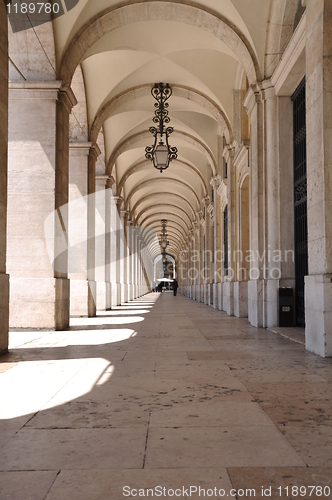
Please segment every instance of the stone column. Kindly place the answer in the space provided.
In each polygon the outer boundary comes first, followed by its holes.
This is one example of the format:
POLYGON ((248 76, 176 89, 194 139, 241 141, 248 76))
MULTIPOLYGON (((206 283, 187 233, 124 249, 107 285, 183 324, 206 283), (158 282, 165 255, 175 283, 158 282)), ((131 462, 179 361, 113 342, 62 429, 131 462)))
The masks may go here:
MULTIPOLYGON (((119 285, 119 225, 119 218, 117 206, 118 200, 119 198, 113 195, 110 189, 108 191, 109 194, 108 199, 109 207, 110 229, 109 246, 110 244, 110 266, 109 273, 110 271, 111 294, 111 307, 113 307, 120 304, 120 300, 118 291, 119 285)), ((114 181, 110 180, 109 179, 110 186, 114 181)))
POLYGON ((88 202, 89 204, 88 195, 89 191, 88 184, 89 153, 93 143, 87 142, 74 142, 69 144, 69 195, 68 218, 68 238, 69 242, 68 255, 68 276, 70 280, 70 316, 88 316, 89 310, 89 300, 91 300, 91 294, 89 290, 88 273, 88 202))
POLYGON ((221 209, 220 197, 218 194, 218 189, 221 183, 221 177, 218 175, 211 179, 210 185, 214 191, 214 208, 213 212, 214 224, 213 223, 214 236, 213 240, 214 244, 212 249, 214 258, 213 283, 213 304, 211 304, 216 310, 218 307, 218 288, 222 278, 222 270, 221 247, 221 227, 220 223, 221 209))
POLYGON ((96 195, 95 199, 96 209, 96 225, 95 254, 96 258, 95 269, 96 291, 96 309, 104 311, 110 308, 110 304, 107 303, 110 296, 110 287, 109 274, 107 270, 109 261, 107 239, 109 235, 109 226, 106 225, 107 219, 107 201, 107 194, 106 190, 107 188, 108 176, 102 175, 104 176, 96 176, 95 184, 96 186, 96 195))
POLYGON ((139 266, 140 286, 140 296, 144 295, 144 276, 143 272, 144 260, 144 241, 141 236, 140 238, 139 245, 139 266))
POLYGON ((211 198, 207 197, 202 200, 203 205, 205 208, 205 236, 204 259, 203 263, 204 269, 203 286, 204 284, 203 291, 203 298, 202 302, 203 302, 207 305, 209 302, 209 290, 211 270, 211 259, 210 255, 211 249, 211 234, 210 215, 208 211, 208 208, 210 204, 210 199, 211 198))
POLYGON ((224 150, 224 154, 228 167, 228 176, 227 180, 228 196, 227 210, 228 214, 228 276, 224 277, 223 294, 224 309, 228 315, 234 315, 234 286, 237 276, 236 272, 237 272, 236 252, 237 248, 236 243, 236 178, 234 162, 234 152, 233 148, 226 146, 224 150))
POLYGON ((121 294, 121 303, 125 303, 128 302, 128 257, 127 234, 127 223, 128 213, 125 209, 120 211, 121 235, 121 263, 120 272, 121 294))
POLYGON ((68 223, 69 245, 68 255, 69 261, 68 275, 70 279, 70 315, 75 316, 96 316, 96 287, 94 279, 95 261, 95 249, 93 245, 95 240, 95 224, 94 217, 95 205, 94 182, 93 177, 95 161, 100 153, 99 146, 90 142, 72 142, 69 146, 69 190, 68 223), (90 168, 92 174, 88 173, 90 168))
POLYGON ((201 257, 202 259, 201 252, 201 231, 200 218, 197 213, 197 221, 193 221, 193 229, 194 227, 193 236, 194 237, 193 244, 194 244, 193 249, 193 258, 195 272, 194 270, 193 288, 194 286, 193 293, 193 298, 199 302, 200 302, 201 298, 201 257))
POLYGON ((251 273, 250 280, 248 284, 248 317, 251 324, 257 327, 264 327, 264 259, 262 262, 262 258, 265 249, 264 245, 265 241, 264 216, 265 211, 264 202, 264 183, 265 181, 263 159, 264 161, 263 107, 262 94, 259 88, 252 86, 248 91, 244 103, 248 113, 250 125, 250 169, 251 173, 250 182, 250 202, 251 210, 250 233, 250 246, 252 259, 251 264, 251 273))
POLYGON ((117 203, 116 227, 116 273, 117 295, 117 305, 121 305, 122 297, 124 270, 123 262, 124 254, 124 244, 123 246, 124 235, 123 224, 121 220, 121 214, 123 201, 122 197, 117 197, 116 201, 117 203))
POLYGON ((130 218, 127 221, 127 234, 128 256, 128 301, 133 300, 134 296, 134 282, 133 278, 134 268, 134 255, 133 251, 134 247, 134 229, 133 222, 130 218))
POLYGON ((69 130, 69 115, 72 107, 77 103, 70 87, 61 87, 61 82, 31 82, 10 82, 9 157, 10 172, 8 188, 9 197, 8 214, 8 268, 11 273, 11 308, 10 319, 12 327, 21 327, 66 329, 69 324, 68 238, 69 130))
POLYGON ((113 244, 112 237, 114 240, 114 235, 112 231, 112 211, 116 210, 114 203, 112 189, 114 182, 114 178, 108 178, 106 182, 105 199, 105 271, 106 293, 106 310, 110 310, 114 302, 113 297, 113 286, 115 282, 115 278, 113 270, 113 261, 115 248, 115 244, 113 244))
POLYGON ((307 0, 306 27, 307 36, 306 51, 306 94, 307 148, 308 220, 308 253, 309 275, 305 279, 306 337, 306 348, 310 351, 325 357, 332 357, 332 200, 332 134, 331 121, 332 99, 332 39, 331 35, 332 19, 332 10, 330 0, 307 0))
POLYGON ((189 234, 188 239, 189 237, 189 274, 188 272, 189 280, 188 279, 189 287, 189 297, 193 300, 195 295, 194 292, 194 279, 196 272, 195 253, 194 248, 195 250, 194 237, 194 232, 192 228, 190 231, 189 229, 189 234))
POLYGON ((137 227, 135 226, 134 225, 132 229, 133 233, 133 276, 134 294, 134 298, 135 300, 138 296, 138 278, 137 273, 138 275, 138 251, 137 244, 138 246, 137 237, 137 227))
POLYGON ((265 281, 264 290, 264 311, 263 326, 270 327, 278 326, 279 322, 278 313, 278 287, 283 286, 294 286, 294 261, 288 256, 294 251, 294 233, 288 229, 294 227, 293 182, 293 152, 288 149, 293 130, 291 125, 293 120, 289 98, 277 98, 270 81, 264 81, 262 94, 264 105, 265 144, 264 148, 265 164, 265 223, 266 227, 265 231, 266 239, 265 243, 264 276, 265 281))
POLYGON ((7 155, 8 133, 8 19, 5 5, 1 2, 0 9, 0 36, 1 40, 0 51, 0 88, 1 102, 0 107, 1 111, 0 116, 0 215, 0 310, 0 355, 5 354, 8 350, 9 311, 9 275, 6 274, 6 237, 7 215, 7 155))

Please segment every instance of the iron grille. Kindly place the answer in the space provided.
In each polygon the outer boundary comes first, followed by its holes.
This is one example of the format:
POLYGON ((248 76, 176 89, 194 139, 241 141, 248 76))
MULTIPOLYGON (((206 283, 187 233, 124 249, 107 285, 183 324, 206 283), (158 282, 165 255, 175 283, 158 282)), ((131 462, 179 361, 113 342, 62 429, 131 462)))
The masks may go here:
POLYGON ((305 87, 305 80, 304 78, 292 97, 293 105, 294 135, 294 213, 295 225, 294 229, 295 245, 295 275, 296 309, 296 321, 298 326, 305 326, 305 307, 304 284, 304 278, 308 273, 308 243, 307 220, 307 182, 306 159, 306 110, 305 87))

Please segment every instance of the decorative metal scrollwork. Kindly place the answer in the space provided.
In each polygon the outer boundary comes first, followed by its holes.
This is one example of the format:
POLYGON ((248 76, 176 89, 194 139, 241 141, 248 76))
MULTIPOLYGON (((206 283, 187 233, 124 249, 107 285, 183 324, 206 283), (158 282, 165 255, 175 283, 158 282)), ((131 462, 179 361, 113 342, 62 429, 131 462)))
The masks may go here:
POLYGON ((306 179, 302 181, 302 182, 295 186, 294 199, 295 203, 297 203, 301 201, 305 198, 307 198, 307 181, 306 179))
POLYGON ((168 109, 169 105, 168 100, 172 94, 172 90, 168 83, 164 86, 161 82, 154 86, 151 91, 152 96, 158 101, 154 105, 156 109, 153 121, 158 127, 153 126, 149 128, 150 133, 152 134, 155 140, 153 145, 145 147, 145 157, 153 162, 154 167, 162 172, 169 166, 169 162, 177 158, 177 148, 169 145, 168 139, 174 130, 172 126, 164 127, 171 122, 168 113, 168 109), (162 141, 165 135, 165 143, 162 141), (158 138, 160 139, 158 143, 158 138))

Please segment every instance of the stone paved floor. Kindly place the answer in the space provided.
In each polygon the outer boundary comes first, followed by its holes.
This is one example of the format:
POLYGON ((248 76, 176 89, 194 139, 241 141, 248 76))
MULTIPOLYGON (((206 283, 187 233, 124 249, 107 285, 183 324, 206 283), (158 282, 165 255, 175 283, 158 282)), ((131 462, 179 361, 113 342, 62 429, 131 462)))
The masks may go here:
MULTIPOLYGON (((66 332, 15 332, 11 334, 11 353, 0 360, 0 500, 121 500, 129 490, 160 487, 166 488, 164 498, 171 498, 172 489, 179 489, 177 498, 204 498, 202 490, 200 496, 194 490, 200 487, 215 498, 253 498, 249 489, 255 489, 256 498, 331 498, 332 478, 332 360, 325 360, 305 352, 303 345, 267 330, 252 328, 245 319, 237 319, 186 298, 165 293, 152 294, 94 318, 72 320, 71 330, 66 332), (308 488, 297 495, 293 485, 308 488), (309 486, 323 488, 321 497, 319 489, 310 491, 309 486)), ((165 490, 139 492, 151 496, 165 490)))

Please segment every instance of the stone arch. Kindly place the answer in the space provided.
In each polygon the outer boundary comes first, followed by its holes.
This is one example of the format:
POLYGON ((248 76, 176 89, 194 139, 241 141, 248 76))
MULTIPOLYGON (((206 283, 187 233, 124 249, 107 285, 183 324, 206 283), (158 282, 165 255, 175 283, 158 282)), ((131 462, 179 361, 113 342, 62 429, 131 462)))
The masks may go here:
MULTIPOLYGON (((179 240, 183 240, 184 243, 185 239, 184 235, 178 228, 178 227, 174 221, 170 220, 168 220, 167 231, 172 232, 179 240)), ((158 230, 160 230, 160 221, 157 221, 157 220, 150 223, 149 226, 146 226, 146 234, 150 233, 149 232, 149 231, 153 231, 153 235, 149 236, 146 237, 149 238, 154 238, 158 230)))
MULTIPOLYGON (((117 194, 120 195, 122 190, 124 186, 125 181, 133 174, 137 172, 142 168, 147 165, 151 165, 151 161, 146 159, 136 163, 126 170, 126 171, 121 178, 118 184, 117 189, 117 194)), ((207 196, 208 189, 204 178, 199 169, 190 163, 179 160, 176 160, 176 162, 191 169, 196 173, 200 180, 200 182, 203 188, 204 196, 207 196)))
MULTIPOLYGON (((158 204, 158 208, 167 207, 171 207, 175 208, 185 214, 189 221, 190 222, 192 222, 190 217, 186 210, 179 206, 174 205, 169 203, 165 203, 161 202, 163 203, 158 204)), ((155 205, 150 205, 146 207, 137 215, 136 220, 139 220, 146 212, 147 211, 152 209, 155 208, 155 205)))
MULTIPOLYGON (((151 133, 148 131, 145 131, 136 133, 120 142, 113 152, 108 161, 106 167, 106 172, 112 175, 114 166, 117 159, 120 155, 126 151, 133 145, 143 140, 151 139, 151 133)), ((208 161, 209 166, 211 170, 211 176, 215 177, 217 169, 217 164, 213 154, 211 150, 201 141, 197 138, 189 134, 184 132, 174 131, 171 138, 179 138, 195 146, 201 153, 205 155, 208 161)))
MULTIPOLYGON (((65 83, 70 84, 71 80, 76 68, 82 61, 86 52, 101 38, 114 30, 136 22, 153 21, 163 19, 164 15, 163 3, 155 0, 132 0, 130 4, 110 7, 88 21, 73 37, 67 45, 62 58, 58 72, 59 78, 65 83)), ((250 84, 261 80, 261 70, 254 49, 240 30, 225 17, 201 5, 194 3, 184 4, 182 0, 170 0, 167 7, 167 20, 186 24, 197 27, 212 34, 223 42, 232 50, 244 67, 250 84)))
MULTIPOLYGON (((168 192, 163 192, 162 194, 167 196, 168 197, 176 198, 181 200, 188 204, 188 205, 193 216, 194 219, 196 215, 195 211, 188 199, 183 196, 176 193, 168 192)), ((141 203, 145 202, 143 201, 151 200, 151 198, 159 197, 161 195, 158 193, 153 193, 148 195, 147 195, 137 201, 133 207, 131 211, 131 214, 133 214, 141 203)))
POLYGON ((142 188, 154 183, 163 183, 167 182, 176 183, 176 184, 186 188, 193 193, 194 196, 197 202, 198 208, 200 204, 200 202, 199 198, 195 190, 188 184, 183 181, 176 179, 172 178, 164 177, 160 179, 153 178, 155 179, 149 179, 140 183, 133 188, 128 195, 125 202, 126 210, 128 210, 130 200, 134 194, 138 192, 142 188))
MULTIPOLYGON (((172 96, 190 100, 208 110, 218 123, 226 137, 228 143, 232 142, 232 128, 228 117, 218 104, 214 103, 210 98, 195 90, 185 86, 171 84, 173 95, 172 96)), ((141 85, 128 90, 114 97, 100 108, 91 126, 90 133, 91 141, 95 142, 95 138, 103 124, 103 123, 123 105, 140 97, 149 96, 151 93, 151 84, 147 85, 141 85)))
MULTIPOLYGON (((181 228, 185 231, 189 231, 190 228, 186 221, 180 215, 171 213, 173 214, 169 214, 173 217, 171 218, 175 217, 175 219, 181 221, 181 224, 179 221, 179 227, 183 227, 181 228)), ((140 223, 143 225, 149 220, 153 217, 158 216, 158 217, 162 216, 164 217, 165 212, 156 212, 154 213, 149 215, 140 223)), ((173 219, 168 219, 171 220, 173 219)))
MULTIPOLYGON (((172 241, 173 242, 175 241, 179 247, 183 242, 183 237, 181 238, 177 237, 176 233, 174 231, 170 230, 168 230, 169 234, 171 234, 173 238, 172 241)), ((149 243, 155 240, 155 237, 152 235, 151 235, 146 238, 146 239, 147 244, 151 244, 149 243)), ((159 246, 159 241, 158 244, 159 246)))

